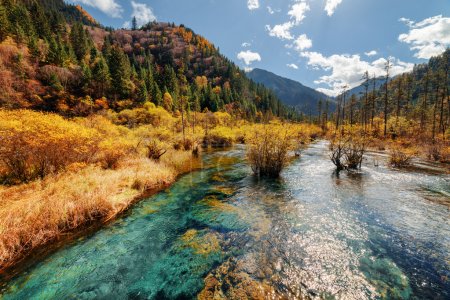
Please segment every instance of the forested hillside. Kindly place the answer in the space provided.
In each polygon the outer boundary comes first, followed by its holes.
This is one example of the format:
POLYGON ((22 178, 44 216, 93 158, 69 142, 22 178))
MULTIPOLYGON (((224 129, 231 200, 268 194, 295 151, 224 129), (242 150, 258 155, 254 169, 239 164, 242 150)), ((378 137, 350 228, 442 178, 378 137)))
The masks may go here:
POLYGON ((110 108, 118 111, 128 108, 141 107, 146 101, 162 106, 170 112, 195 111, 225 111, 246 119, 270 115, 292 117, 293 113, 277 99, 272 92, 248 79, 243 71, 222 55, 214 45, 184 26, 165 23, 151 23, 135 30, 114 30, 102 27, 80 7, 66 4, 61 0, 29 1, 0 0, 0 106, 8 108, 28 108, 56 112, 66 116, 83 116, 99 110, 110 108))
POLYGON ((365 80, 357 94, 351 91, 338 96, 338 102, 341 112, 337 117, 336 123, 347 122, 351 125, 357 123, 373 127, 377 117, 383 117, 382 135, 397 136, 413 132, 417 136, 434 139, 439 133, 443 139, 449 127, 450 106, 449 101, 449 82, 450 49, 447 49, 443 54, 431 58, 428 63, 416 65, 412 72, 402 74, 393 78, 389 76, 390 65, 386 64, 386 76, 382 78, 370 78, 368 73, 364 74, 365 80))

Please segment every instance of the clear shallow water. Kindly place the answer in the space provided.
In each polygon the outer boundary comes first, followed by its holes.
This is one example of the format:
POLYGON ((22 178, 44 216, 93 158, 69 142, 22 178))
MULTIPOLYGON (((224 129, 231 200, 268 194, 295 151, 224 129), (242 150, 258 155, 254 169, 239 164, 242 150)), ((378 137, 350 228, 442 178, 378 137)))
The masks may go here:
POLYGON ((374 167, 370 156, 360 173, 336 175, 328 158, 325 142, 318 142, 304 152, 301 159, 297 160, 286 169, 279 180, 256 180, 243 160, 244 148, 204 155, 205 169, 183 177, 169 189, 137 204, 128 215, 89 237, 77 241, 50 256, 8 283, 1 292, 4 299, 144 299, 213 297, 234 298, 240 297, 257 298, 396 299, 450 299, 450 210, 439 202, 449 201, 450 185, 449 176, 391 170, 383 166, 374 167))

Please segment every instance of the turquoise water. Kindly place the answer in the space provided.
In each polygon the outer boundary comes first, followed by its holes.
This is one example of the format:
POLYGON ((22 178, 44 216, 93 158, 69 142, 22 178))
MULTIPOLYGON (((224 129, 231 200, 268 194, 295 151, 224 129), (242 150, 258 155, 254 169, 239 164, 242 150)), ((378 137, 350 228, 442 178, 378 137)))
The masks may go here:
POLYGON ((326 144, 320 141, 308 149, 283 172, 280 180, 255 179, 244 160, 244 149, 239 146, 230 151, 215 152, 204 156, 204 169, 183 177, 168 190, 138 203, 127 215, 92 235, 74 242, 38 263, 3 286, 1 299, 156 299, 225 298, 279 298, 372 299, 450 299, 450 227, 448 207, 439 203, 449 201, 450 185, 448 176, 415 171, 396 171, 383 166, 374 167, 370 155, 359 173, 336 175, 327 155, 326 144))

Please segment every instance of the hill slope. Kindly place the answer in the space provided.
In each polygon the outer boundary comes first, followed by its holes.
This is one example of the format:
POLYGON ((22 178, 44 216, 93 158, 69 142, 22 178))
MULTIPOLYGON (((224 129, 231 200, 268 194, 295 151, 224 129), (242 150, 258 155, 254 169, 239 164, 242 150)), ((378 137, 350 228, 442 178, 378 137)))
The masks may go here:
POLYGON ((306 114, 310 113, 317 114, 318 110, 318 103, 320 100, 324 101, 330 97, 324 94, 293 80, 282 77, 268 71, 256 68, 246 74, 254 81, 263 84, 268 88, 272 89, 281 101, 287 105, 292 106, 306 114))
POLYGON ((202 111, 227 111, 243 118, 252 119, 262 114, 276 115, 288 117, 294 114, 278 100, 274 93, 248 79, 245 73, 219 52, 217 48, 204 38, 182 25, 178 26, 168 23, 150 23, 137 30, 115 30, 103 28, 81 8, 66 4, 61 0, 30 1, 26 0, 17 1, 5 0, 0 3, 0 71, 0 106, 12 108, 30 108, 56 112, 70 116, 85 115, 100 109, 111 108, 117 111, 141 106, 146 102, 152 102, 174 113, 181 110, 202 111))

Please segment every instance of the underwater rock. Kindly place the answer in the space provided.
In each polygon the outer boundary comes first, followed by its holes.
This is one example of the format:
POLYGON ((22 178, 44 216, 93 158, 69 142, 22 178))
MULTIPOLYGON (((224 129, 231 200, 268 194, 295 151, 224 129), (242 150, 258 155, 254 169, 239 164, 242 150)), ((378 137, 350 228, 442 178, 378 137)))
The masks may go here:
POLYGON ((263 281, 259 281, 253 278, 240 267, 238 262, 234 259, 230 259, 223 264, 205 278, 205 288, 198 294, 198 299, 204 300, 209 299, 258 299, 282 299, 283 297, 277 293, 275 289, 267 283, 263 281))

